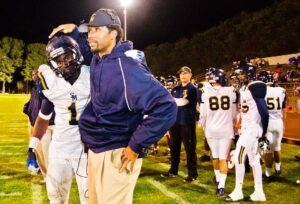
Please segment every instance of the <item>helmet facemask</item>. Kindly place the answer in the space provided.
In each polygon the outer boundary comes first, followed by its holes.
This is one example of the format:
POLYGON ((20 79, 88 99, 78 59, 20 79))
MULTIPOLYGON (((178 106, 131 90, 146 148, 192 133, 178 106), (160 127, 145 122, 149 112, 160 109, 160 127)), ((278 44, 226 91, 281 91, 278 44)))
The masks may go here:
POLYGON ((83 57, 81 53, 78 45, 75 40, 68 36, 60 35, 56 36, 50 40, 46 48, 46 53, 47 59, 51 68, 55 73, 58 77, 61 77, 72 84, 75 82, 79 75, 81 66, 83 61, 83 57))
POLYGON ((80 64, 77 63, 76 56, 72 51, 68 51, 64 53, 49 61, 52 68, 58 77, 62 77, 67 81, 77 74, 76 73, 80 70, 80 64))

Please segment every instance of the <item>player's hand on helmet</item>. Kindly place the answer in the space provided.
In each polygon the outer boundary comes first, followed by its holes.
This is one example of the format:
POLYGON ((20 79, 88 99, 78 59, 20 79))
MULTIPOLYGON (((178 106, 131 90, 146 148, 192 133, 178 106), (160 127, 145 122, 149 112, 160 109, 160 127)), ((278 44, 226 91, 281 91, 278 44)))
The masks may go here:
POLYGON ((56 34, 60 32, 62 32, 66 34, 66 33, 70 33, 74 31, 74 30, 77 26, 74 24, 63 24, 61 25, 60 25, 52 30, 51 34, 47 37, 50 38, 51 38, 56 34))
POLYGON ((125 170, 128 164, 130 164, 130 172, 133 172, 134 165, 137 158, 138 158, 138 154, 132 150, 128 145, 123 151, 122 153, 121 160, 121 166, 119 170, 121 174, 124 170, 125 170))
POLYGON ((28 170, 32 173, 31 174, 35 175, 37 174, 39 170, 39 166, 37 162, 36 157, 35 150, 32 148, 28 148, 28 153, 26 165, 28 170))

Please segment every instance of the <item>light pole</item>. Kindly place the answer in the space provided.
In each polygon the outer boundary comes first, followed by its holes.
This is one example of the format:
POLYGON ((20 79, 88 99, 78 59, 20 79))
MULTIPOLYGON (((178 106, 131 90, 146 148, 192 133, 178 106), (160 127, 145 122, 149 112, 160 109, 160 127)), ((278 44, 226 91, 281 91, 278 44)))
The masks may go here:
POLYGON ((121 6, 123 7, 124 21, 124 39, 126 42, 127 38, 127 8, 132 2, 132 0, 120 0, 121 2, 121 6))

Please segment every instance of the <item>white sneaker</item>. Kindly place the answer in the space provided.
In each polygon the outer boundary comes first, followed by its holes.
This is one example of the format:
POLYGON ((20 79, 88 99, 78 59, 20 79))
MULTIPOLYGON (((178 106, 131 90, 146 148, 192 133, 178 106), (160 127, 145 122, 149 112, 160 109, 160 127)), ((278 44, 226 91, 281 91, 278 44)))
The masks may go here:
POLYGON ((235 190, 227 196, 225 200, 225 201, 229 202, 233 202, 242 200, 244 199, 243 192, 240 190, 235 190))
POLYGON ((255 192, 251 194, 250 197, 247 198, 247 201, 266 201, 266 198, 264 192, 253 191, 255 192))

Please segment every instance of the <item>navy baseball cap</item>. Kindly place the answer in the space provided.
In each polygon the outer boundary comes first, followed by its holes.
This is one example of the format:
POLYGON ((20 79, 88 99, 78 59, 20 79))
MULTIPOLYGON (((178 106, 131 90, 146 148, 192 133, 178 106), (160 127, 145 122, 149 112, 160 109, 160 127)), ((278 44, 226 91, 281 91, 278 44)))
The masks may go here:
POLYGON ((115 11, 116 10, 110 9, 102 8, 98 10, 92 15, 88 24, 89 27, 100 27, 104 26, 111 27, 116 27, 121 28, 121 23, 120 19, 115 11))
POLYGON ((192 73, 192 71, 189 67, 185 66, 184 66, 180 68, 177 73, 180 74, 182 72, 187 72, 192 73))

